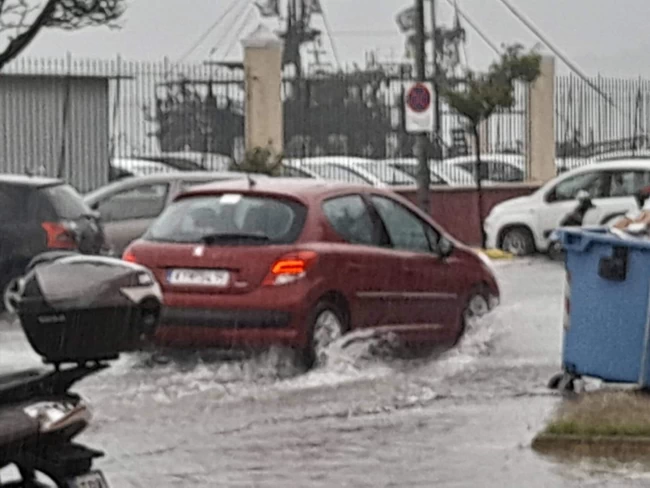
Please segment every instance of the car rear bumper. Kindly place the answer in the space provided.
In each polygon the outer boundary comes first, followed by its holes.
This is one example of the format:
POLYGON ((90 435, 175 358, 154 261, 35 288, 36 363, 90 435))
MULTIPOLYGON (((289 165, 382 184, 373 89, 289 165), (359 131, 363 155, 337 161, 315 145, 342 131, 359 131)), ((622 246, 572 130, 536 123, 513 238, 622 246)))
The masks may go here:
POLYGON ((196 348, 247 347, 261 348, 275 345, 300 348, 307 344, 307 330, 308 316, 311 306, 317 298, 317 291, 306 284, 276 288, 261 288, 249 294, 214 295, 165 292, 165 302, 155 340, 157 345, 165 347, 196 348))

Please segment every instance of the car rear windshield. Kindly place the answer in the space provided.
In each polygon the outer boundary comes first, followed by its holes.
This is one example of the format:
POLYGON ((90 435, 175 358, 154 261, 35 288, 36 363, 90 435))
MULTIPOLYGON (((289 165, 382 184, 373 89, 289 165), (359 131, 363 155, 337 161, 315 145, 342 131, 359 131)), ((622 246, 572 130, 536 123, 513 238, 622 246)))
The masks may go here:
POLYGON ((295 242, 301 233, 308 210, 301 204, 287 199, 237 194, 220 194, 218 195, 186 197, 175 202, 166 209, 143 236, 145 240, 160 242, 181 243, 202 243, 210 245, 246 245, 289 244, 295 242))
POLYGON ((59 218, 73 220, 91 214, 90 208, 84 203, 83 199, 77 191, 69 185, 63 184, 59 185, 46 187, 40 191, 45 195, 52 205, 59 218))

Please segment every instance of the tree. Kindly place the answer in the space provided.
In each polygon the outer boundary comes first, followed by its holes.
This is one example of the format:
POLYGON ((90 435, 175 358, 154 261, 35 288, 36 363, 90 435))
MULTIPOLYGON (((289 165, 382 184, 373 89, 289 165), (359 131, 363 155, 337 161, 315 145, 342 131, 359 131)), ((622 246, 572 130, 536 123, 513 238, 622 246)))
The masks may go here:
POLYGON ((517 81, 532 83, 540 74, 541 57, 536 51, 524 52, 523 46, 517 44, 509 46, 505 46, 504 51, 499 60, 493 63, 485 73, 478 73, 468 70, 463 80, 439 80, 440 93, 450 107, 468 120, 468 128, 474 139, 477 162, 475 169, 475 175, 478 192, 478 202, 479 222, 481 222, 483 209, 482 194, 483 165, 481 159, 480 124, 498 110, 512 108, 515 103, 514 86, 517 81))
POLYGON ((127 0, 0 0, 0 71, 9 62, 20 54, 36 37, 42 28, 57 28, 67 30, 77 30, 85 27, 106 25, 110 27, 117 27, 117 22, 125 11, 127 0))
POLYGON ((281 171, 283 155, 274 153, 270 148, 265 148, 257 147, 246 152, 244 160, 239 163, 233 162, 230 167, 230 171, 239 171, 249 173, 265 174, 271 176, 279 176, 281 171))

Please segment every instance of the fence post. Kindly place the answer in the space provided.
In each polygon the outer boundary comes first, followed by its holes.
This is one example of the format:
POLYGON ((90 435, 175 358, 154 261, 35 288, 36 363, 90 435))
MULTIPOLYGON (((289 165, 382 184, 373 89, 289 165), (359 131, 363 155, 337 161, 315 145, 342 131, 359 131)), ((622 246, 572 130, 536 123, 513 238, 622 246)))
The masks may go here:
POLYGON ((527 114, 528 122, 528 138, 527 151, 528 181, 543 183, 556 176, 555 100, 555 58, 551 56, 543 56, 541 63, 541 73, 538 79, 529 87, 529 101, 527 114))
POLYGON ((271 149, 276 154, 280 154, 283 150, 283 108, 281 95, 283 42, 265 26, 261 24, 250 36, 241 41, 244 49, 245 95, 245 145, 247 151, 258 147, 271 149))

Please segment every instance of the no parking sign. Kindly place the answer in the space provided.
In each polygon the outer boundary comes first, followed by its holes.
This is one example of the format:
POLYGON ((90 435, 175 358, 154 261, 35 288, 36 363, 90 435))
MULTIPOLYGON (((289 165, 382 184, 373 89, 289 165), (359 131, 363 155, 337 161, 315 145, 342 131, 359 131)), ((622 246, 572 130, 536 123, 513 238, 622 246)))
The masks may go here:
POLYGON ((426 82, 412 82, 406 84, 405 95, 405 128, 408 133, 422 133, 433 132, 434 113, 432 101, 433 97, 433 88, 432 83, 426 82))

